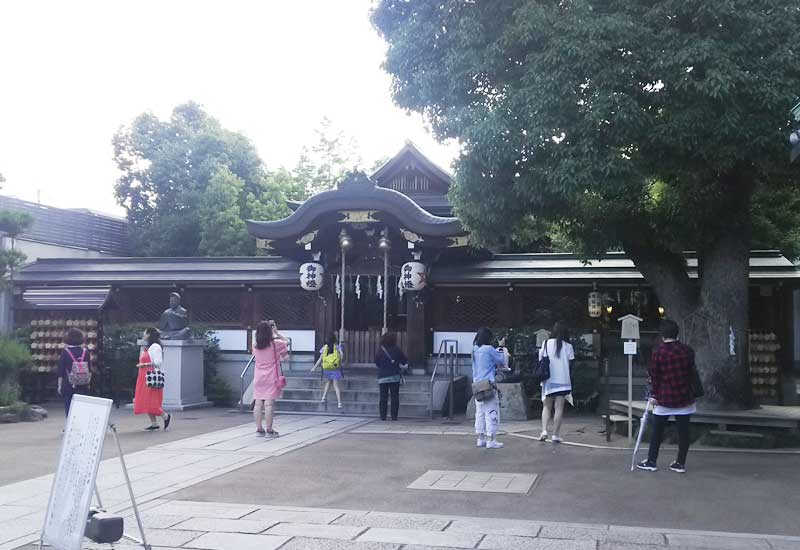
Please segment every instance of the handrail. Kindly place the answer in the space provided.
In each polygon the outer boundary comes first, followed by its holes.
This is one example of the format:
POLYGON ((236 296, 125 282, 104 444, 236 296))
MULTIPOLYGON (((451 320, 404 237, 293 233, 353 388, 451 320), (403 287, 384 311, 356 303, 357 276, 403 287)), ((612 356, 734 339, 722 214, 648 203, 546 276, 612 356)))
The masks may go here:
POLYGON ((240 389, 239 412, 245 412, 243 399, 244 399, 245 388, 244 387, 244 379, 252 364, 253 366, 256 356, 252 355, 240 375, 240 389))
POLYGON ((449 367, 450 386, 449 390, 450 394, 450 418, 452 418, 453 412, 454 373, 458 355, 458 340, 453 340, 443 339, 440 343, 433 369, 430 381, 430 402, 429 407, 430 413, 430 417, 433 418, 433 388, 440 360, 444 357, 445 368, 449 367), (453 346, 448 346, 448 344, 456 344, 453 346))

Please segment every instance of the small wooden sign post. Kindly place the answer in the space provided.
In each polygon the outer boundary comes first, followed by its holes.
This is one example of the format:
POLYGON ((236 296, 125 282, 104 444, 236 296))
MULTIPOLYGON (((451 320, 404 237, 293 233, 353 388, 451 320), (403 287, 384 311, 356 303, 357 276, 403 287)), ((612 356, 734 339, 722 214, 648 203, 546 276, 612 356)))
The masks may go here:
POLYGON ((643 319, 631 314, 628 314, 618 319, 621 324, 621 337, 624 341, 624 353, 628 359, 628 439, 629 445, 632 441, 633 425, 632 403, 633 399, 633 356, 637 354, 637 343, 640 338, 639 324, 643 319))

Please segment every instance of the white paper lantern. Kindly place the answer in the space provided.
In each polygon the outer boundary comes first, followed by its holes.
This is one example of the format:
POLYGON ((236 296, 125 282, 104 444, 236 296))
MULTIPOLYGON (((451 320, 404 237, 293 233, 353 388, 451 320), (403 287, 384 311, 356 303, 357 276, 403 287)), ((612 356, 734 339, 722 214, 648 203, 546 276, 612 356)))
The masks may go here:
POLYGON ((425 288, 427 281, 427 272, 426 267, 423 263, 415 261, 404 263, 401 269, 400 283, 399 284, 403 291, 417 291, 425 288))
POLYGON ((320 289, 323 284, 324 269, 322 265, 318 263, 311 262, 302 264, 299 271, 300 277, 300 283, 302 288, 309 291, 315 291, 320 289))
POLYGON ((593 291, 588 294, 588 313, 591 318, 598 318, 602 316, 602 297, 601 292, 593 291))

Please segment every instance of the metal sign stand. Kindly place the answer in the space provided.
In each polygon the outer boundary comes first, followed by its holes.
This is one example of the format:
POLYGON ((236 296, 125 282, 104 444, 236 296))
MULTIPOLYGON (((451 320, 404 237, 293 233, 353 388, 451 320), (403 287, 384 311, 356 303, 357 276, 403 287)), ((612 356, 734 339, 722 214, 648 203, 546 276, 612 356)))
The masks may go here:
MULTIPOLYGON (((129 476, 123 453, 117 433, 115 424, 109 424, 108 428, 111 430, 116 444, 124 477, 129 494, 134 513, 141 536, 141 540, 123 533, 123 537, 128 538, 140 544, 144 550, 151 550, 151 546, 146 542, 146 536, 142 521, 129 476)), ((95 492, 98 499, 98 504, 102 507, 97 489, 95 485, 95 492)))
MULTIPOLYGON (((146 536, 138 507, 132 487, 127 468, 115 425, 109 423, 108 428, 112 433, 118 452, 118 454, 122 468, 123 474, 130 498, 134 513, 141 536, 141 540, 131 535, 123 533, 123 537, 131 540, 141 545, 144 550, 151 550, 152 547, 146 542, 146 536)), ((98 505, 102 510, 104 508, 99 491, 95 482, 94 492, 98 505)), ((44 546, 42 532, 38 542, 38 550, 42 550, 44 546)))

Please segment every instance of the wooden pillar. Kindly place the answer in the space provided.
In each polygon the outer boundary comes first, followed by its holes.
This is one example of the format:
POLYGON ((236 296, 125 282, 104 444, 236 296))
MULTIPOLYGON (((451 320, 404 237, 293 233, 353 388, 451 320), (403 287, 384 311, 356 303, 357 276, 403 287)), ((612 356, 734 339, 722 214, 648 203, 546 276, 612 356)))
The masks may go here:
POLYGON ((335 325, 335 314, 337 310, 337 304, 334 286, 334 277, 327 277, 324 286, 319 292, 319 296, 315 297, 314 314, 315 349, 321 349, 330 333, 334 331, 335 325))
POLYGON ((244 328, 255 328, 257 322, 256 315, 256 292, 250 285, 242 289, 240 298, 241 302, 240 309, 240 325, 244 328))
POLYGON ((426 361, 425 345, 427 334, 427 329, 425 311, 425 303, 421 300, 417 301, 414 293, 408 294, 407 319, 407 348, 406 353, 412 366, 420 369, 427 368, 426 361))

